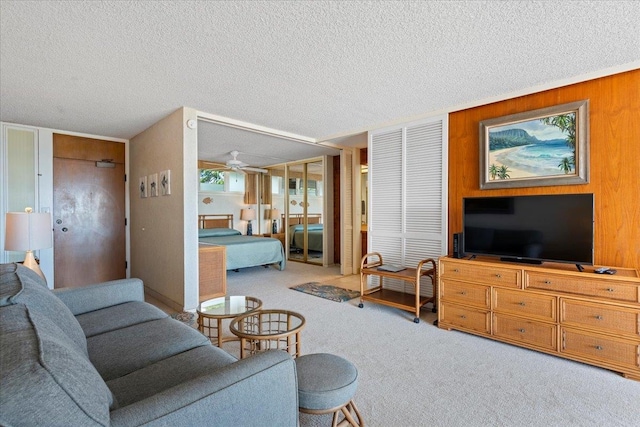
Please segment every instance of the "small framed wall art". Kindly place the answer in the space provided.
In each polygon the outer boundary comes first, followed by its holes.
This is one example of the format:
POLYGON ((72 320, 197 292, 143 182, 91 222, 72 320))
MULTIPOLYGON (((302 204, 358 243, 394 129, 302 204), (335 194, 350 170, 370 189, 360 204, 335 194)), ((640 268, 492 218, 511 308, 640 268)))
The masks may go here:
POLYGON ((160 195, 164 196, 169 195, 171 194, 170 177, 170 170, 165 170, 160 172, 159 177, 159 183, 160 195))
POLYGON ((149 195, 152 197, 157 197, 158 195, 158 175, 156 172, 156 174, 152 174, 148 176, 149 195))
POLYGON ((147 198, 148 193, 147 182, 147 178, 147 176, 140 177, 139 182, 139 187, 138 185, 140 198, 147 198))

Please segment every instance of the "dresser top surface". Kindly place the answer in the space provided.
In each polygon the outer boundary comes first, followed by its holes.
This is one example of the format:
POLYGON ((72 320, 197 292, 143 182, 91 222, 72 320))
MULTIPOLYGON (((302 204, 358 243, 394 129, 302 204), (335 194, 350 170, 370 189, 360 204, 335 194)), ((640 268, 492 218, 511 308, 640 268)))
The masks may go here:
POLYGON ((564 272, 580 274, 585 274, 594 277, 605 277, 640 278, 638 270, 631 268, 616 267, 612 266, 606 266, 617 271, 615 275, 604 274, 600 274, 593 272, 601 266, 583 266, 584 272, 579 272, 574 264, 547 262, 538 265, 534 264, 513 262, 506 262, 492 257, 482 256, 477 256, 472 260, 465 258, 455 258, 446 256, 439 259, 451 262, 464 262, 487 266, 521 269, 531 271, 547 271, 552 270, 560 272, 564 272))

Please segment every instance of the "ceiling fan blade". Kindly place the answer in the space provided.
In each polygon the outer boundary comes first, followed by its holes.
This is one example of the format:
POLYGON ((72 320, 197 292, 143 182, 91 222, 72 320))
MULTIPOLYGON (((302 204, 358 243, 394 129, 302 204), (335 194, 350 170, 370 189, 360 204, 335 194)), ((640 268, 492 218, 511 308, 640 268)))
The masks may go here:
POLYGON ((198 168, 201 169, 208 169, 217 170, 228 169, 228 167, 226 164, 222 163, 213 162, 209 161, 199 160, 198 163, 198 168))
POLYGON ((246 166, 241 168, 241 169, 248 171, 256 172, 261 173, 267 173, 268 171, 268 170, 260 168, 246 166))

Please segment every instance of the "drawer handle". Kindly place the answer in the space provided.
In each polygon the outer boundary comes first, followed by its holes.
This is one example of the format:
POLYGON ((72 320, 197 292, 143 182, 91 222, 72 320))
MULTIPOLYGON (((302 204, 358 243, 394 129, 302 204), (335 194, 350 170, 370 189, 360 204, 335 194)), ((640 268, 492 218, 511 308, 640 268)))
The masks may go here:
POLYGON ((597 320, 603 320, 603 316, 599 315, 596 315, 595 318, 597 320))
POLYGON ((460 318, 465 319, 466 319, 466 315, 460 315, 460 318))
POLYGON ((610 292, 614 292, 614 288, 607 288, 606 291, 610 292))
POLYGON ((498 278, 501 278, 501 274, 496 274, 494 275, 498 278))
POLYGON ((551 281, 550 280, 546 280, 545 279, 544 284, 550 285, 551 283, 551 281))
POLYGON ((526 306, 526 304, 523 300, 523 302, 520 302, 519 305, 522 306, 526 306))
POLYGON ((455 268, 457 269, 453 269, 453 272, 458 273, 459 271, 459 269, 455 268))
POLYGON ((522 328, 520 329, 519 330, 520 333, 524 333, 527 331, 523 328, 522 328))
POLYGON ((467 292, 465 291, 461 291, 460 294, 464 296, 465 295, 467 295, 467 292))
POLYGON ((596 345, 595 348, 597 350, 603 350, 603 347, 599 345, 596 345))

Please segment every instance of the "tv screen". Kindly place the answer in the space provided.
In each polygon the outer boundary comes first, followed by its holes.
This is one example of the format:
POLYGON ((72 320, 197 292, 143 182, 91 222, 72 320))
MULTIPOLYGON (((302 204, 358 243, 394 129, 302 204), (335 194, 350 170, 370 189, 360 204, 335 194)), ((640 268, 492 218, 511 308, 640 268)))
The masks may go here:
POLYGON ((525 261, 536 262, 549 261, 593 265, 594 194, 563 194, 551 195, 463 198, 463 250, 466 254, 498 256, 508 261, 525 261))

